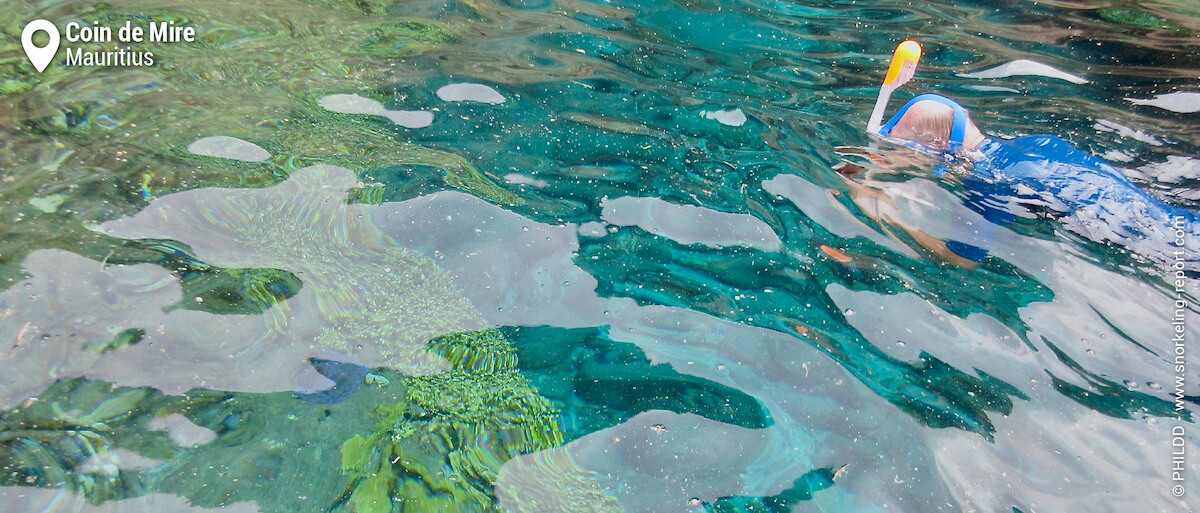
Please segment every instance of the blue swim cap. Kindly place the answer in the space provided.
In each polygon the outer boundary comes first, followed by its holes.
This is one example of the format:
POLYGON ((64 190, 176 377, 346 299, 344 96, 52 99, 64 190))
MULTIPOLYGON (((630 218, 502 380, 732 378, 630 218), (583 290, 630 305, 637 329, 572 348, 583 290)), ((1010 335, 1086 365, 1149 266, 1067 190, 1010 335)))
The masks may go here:
POLYGON ((922 94, 911 99, 894 114, 880 129, 879 134, 887 137, 893 128, 904 115, 911 106, 918 102, 926 100, 936 101, 952 108, 953 112, 953 121, 951 131, 946 150, 941 153, 945 155, 953 156, 963 145, 967 123, 965 109, 952 99, 936 94, 922 94))

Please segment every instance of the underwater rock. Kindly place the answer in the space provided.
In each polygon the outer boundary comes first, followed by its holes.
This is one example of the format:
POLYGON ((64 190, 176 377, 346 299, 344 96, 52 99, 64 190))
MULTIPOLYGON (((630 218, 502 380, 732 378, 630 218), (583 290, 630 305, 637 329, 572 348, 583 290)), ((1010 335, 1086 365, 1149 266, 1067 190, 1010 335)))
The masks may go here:
POLYGON ((174 306, 187 310, 201 311, 219 315, 234 315, 261 314, 285 299, 295 296, 304 285, 295 274, 278 269, 264 268, 238 269, 211 268, 198 272, 183 272, 180 282, 182 286, 182 300, 174 306))
MULTIPOLYGON (((178 277, 154 264, 105 264, 60 250, 42 250, 31 253, 23 263, 31 276, 16 286, 0 292, 0 300, 6 313, 0 332, 10 342, 0 361, 7 379, 0 381, 0 404, 7 408, 58 380, 83 375, 106 379, 125 385, 154 385, 163 390, 182 391, 198 385, 202 379, 222 379, 226 370, 239 368, 229 357, 228 342, 253 340, 242 327, 252 328, 258 318, 232 317, 233 322, 213 323, 211 314, 179 308, 182 289, 178 277)), ((184 269, 202 269, 200 264, 185 264, 184 269)))
POLYGON ((297 391, 296 395, 305 401, 312 404, 332 404, 342 402, 361 387, 369 374, 369 370, 363 366, 355 363, 313 358, 309 361, 317 372, 334 383, 331 387, 313 392, 305 392, 297 391))
MULTIPOLYGON (((236 365, 247 365, 257 384, 272 374, 260 355, 288 355, 311 347, 288 348, 315 328, 315 347, 359 354, 420 377, 379 370, 375 382, 393 385, 361 388, 365 369, 325 368, 360 385, 356 391, 340 387, 318 404, 297 400, 291 392, 266 393, 193 391, 167 400, 173 405, 162 414, 180 413, 197 426, 217 433, 217 439, 196 447, 173 448, 163 459, 188 479, 165 479, 157 491, 180 493, 197 506, 218 506, 254 499, 263 511, 295 511, 286 497, 269 497, 256 483, 272 483, 332 506, 374 511, 398 497, 414 506, 437 509, 439 504, 480 505, 492 502, 490 484, 501 464, 509 458, 562 444, 557 413, 515 369, 515 353, 498 332, 466 333, 424 341, 449 329, 482 324, 479 316, 438 267, 421 254, 397 247, 379 233, 369 206, 345 203, 346 191, 358 183, 353 174, 341 169, 316 167, 296 172, 284 184, 255 190, 196 190, 157 198, 142 214, 98 227, 100 231, 137 240, 128 253, 110 255, 121 261, 146 257, 165 267, 180 265, 185 296, 201 304, 243 304, 242 296, 228 291, 261 289, 271 292, 271 272, 277 269, 286 290, 289 277, 304 276, 303 290, 288 301, 272 303, 262 330, 247 344, 230 335, 219 336, 218 345, 235 344, 239 351, 236 365), (392 477, 352 481, 334 464, 332 478, 321 458, 339 447, 318 440, 345 440, 347 433, 371 433, 375 423, 381 450, 390 454, 378 464, 394 465, 392 477), (253 270, 212 273, 213 268, 245 261, 253 270), (446 465, 455 470, 449 475, 437 471, 446 465), (312 447, 314 451, 296 453, 295 447, 312 447), (368 410, 382 404, 373 417, 368 410), (310 428, 335 424, 339 428, 310 428)), ((127 487, 116 482, 108 495, 96 495, 95 502, 145 492, 149 486, 127 487)), ((75 424, 102 424, 110 407, 72 418, 75 424)), ((161 273, 151 273, 152 291, 171 292, 174 280, 161 280, 161 273)), ((166 311, 169 316, 191 315, 185 307, 166 311)), ((135 440, 117 445, 134 446, 147 435, 130 433, 135 440)), ((125 420, 140 418, 135 408, 120 417, 125 420)), ((134 432, 144 425, 119 423, 134 432)), ((236 369, 221 359, 225 374, 236 369)), ((213 342, 210 335, 190 342, 213 342)))

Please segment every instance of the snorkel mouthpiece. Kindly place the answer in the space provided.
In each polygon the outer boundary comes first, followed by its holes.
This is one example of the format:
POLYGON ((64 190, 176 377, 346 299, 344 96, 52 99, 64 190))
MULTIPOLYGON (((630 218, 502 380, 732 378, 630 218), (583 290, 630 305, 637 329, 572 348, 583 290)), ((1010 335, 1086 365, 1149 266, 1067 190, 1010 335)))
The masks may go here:
POLYGON ((920 46, 917 42, 910 40, 906 40, 899 44, 895 50, 888 70, 884 79, 884 85, 893 85, 894 88, 898 87, 912 78, 921 56, 922 50, 920 46))
POLYGON ((867 132, 874 134, 878 134, 886 106, 892 92, 911 79, 919 62, 922 50, 918 42, 907 40, 902 42, 896 47, 873 111, 868 121, 867 132))

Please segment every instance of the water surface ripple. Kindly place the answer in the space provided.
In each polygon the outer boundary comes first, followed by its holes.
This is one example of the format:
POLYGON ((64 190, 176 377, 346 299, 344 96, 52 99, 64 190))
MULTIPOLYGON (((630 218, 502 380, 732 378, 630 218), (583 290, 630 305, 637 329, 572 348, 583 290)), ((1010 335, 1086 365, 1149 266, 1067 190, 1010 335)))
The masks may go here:
POLYGON ((1194 325, 1195 272, 1181 274, 1122 246, 1094 242, 1066 221, 1037 218, 997 227, 989 257, 972 270, 940 261, 897 227, 876 222, 863 190, 886 196, 935 237, 965 221, 989 223, 966 207, 961 176, 936 177, 919 157, 889 173, 845 177, 830 167, 859 149, 904 155, 862 133, 888 58, 897 41, 915 37, 926 50, 916 77, 896 97, 932 90, 960 99, 986 132, 1002 137, 1050 132, 1110 161, 1155 197, 1185 209, 1200 206, 1200 8, 1188 1, 813 2, 805 0, 141 1, 113 5, 20 1, 0 7, 0 160, 0 341, 0 486, 0 511, 410 511, 409 507, 470 511, 1193 511, 1198 490, 1172 495, 1172 432, 1194 448, 1199 374, 1189 365, 1176 402, 1173 317, 1194 325), (30 68, 16 44, 24 21, 175 19, 198 27, 196 45, 155 45, 161 65, 151 68, 30 68))

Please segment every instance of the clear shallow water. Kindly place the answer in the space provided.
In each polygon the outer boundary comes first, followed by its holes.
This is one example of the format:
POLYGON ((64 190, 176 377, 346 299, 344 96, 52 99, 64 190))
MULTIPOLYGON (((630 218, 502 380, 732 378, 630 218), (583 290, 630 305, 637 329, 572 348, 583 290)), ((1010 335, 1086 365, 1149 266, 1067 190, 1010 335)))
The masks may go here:
MULTIPOLYGON (((0 128, 5 131, 0 339, 12 341, 0 386, 5 511, 406 511, 413 510, 592 511, 787 511, 1105 511, 1197 509, 1193 495, 1170 497, 1170 429, 1182 425, 1193 448, 1192 401, 1181 414, 1172 405, 1171 328, 1174 294, 1157 266, 1042 220, 998 229, 992 257, 974 271, 942 264, 870 222, 837 172, 835 146, 869 144, 861 129, 894 42, 916 36, 927 48, 917 79, 900 94, 931 88, 960 98, 989 134, 1055 133, 1122 166, 1141 185, 1169 202, 1194 209, 1197 174, 1194 115, 1197 68, 1196 14, 1185 4, 856 5, 777 2, 548 2, 147 4, 105 9, 72 3, 6 6, 0 128), (160 68, 88 70, 55 65, 36 77, 13 44, 28 18, 125 20, 131 16, 184 19, 198 27, 201 44, 156 47, 160 68), (1033 60, 1090 81, 1086 85, 1040 76, 961 77, 1019 59, 1033 60), (333 385, 329 403, 296 396, 333 385)), ((924 213, 929 227, 964 216, 954 180, 938 182, 918 168, 867 186, 896 189, 938 207, 924 213)))

